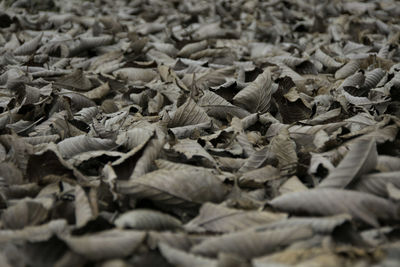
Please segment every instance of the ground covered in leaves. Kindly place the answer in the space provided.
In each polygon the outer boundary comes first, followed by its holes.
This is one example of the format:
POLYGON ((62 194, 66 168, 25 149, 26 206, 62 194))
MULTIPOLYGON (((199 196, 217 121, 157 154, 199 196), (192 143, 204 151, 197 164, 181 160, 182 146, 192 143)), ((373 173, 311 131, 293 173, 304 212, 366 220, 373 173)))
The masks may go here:
POLYGON ((143 266, 398 266, 400 250, 400 140, 399 136, 400 118, 400 4, 394 0, 375 1, 239 0, 203 0, 61 1, 18 0, 1 2, 0 14, 0 266, 100 266, 104 267, 143 266))

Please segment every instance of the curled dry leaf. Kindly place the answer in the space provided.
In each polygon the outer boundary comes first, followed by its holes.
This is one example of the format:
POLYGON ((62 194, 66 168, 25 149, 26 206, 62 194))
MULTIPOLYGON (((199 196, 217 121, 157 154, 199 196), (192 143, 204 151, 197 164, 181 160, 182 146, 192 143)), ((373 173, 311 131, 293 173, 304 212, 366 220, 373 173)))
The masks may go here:
POLYGON ((144 240, 146 235, 145 232, 113 229, 115 230, 111 230, 82 236, 69 236, 63 237, 63 239, 70 249, 76 253, 81 255, 92 260, 113 259, 111 258, 125 257, 131 255, 140 245, 144 240))
POLYGON ((113 73, 117 78, 124 80, 133 82, 137 81, 148 82, 152 80, 157 76, 157 72, 153 70, 149 69, 133 68, 124 68, 118 70, 113 73))
POLYGON ((94 138, 83 135, 79 135, 81 136, 72 137, 65 139, 57 144, 57 146, 61 154, 65 158, 69 158, 83 152, 98 150, 106 150, 115 147, 115 143, 111 140, 104 139, 98 138, 94 138))
POLYGON ((245 108, 250 112, 253 113, 257 112, 264 113, 268 111, 270 107, 271 96, 272 92, 271 85, 272 81, 271 80, 271 72, 267 69, 257 77, 256 80, 243 89, 233 98, 234 102, 241 106, 245 108))
POLYGON ((120 181, 117 185, 117 191, 137 199, 148 199, 160 205, 173 206, 178 205, 183 208, 196 206, 200 204, 208 201, 217 203, 222 201, 226 194, 226 189, 219 181, 217 177, 210 172, 205 170, 190 169, 172 171, 164 170, 158 170, 127 182, 120 181))
POLYGON ((160 212, 150 210, 138 209, 140 210, 135 210, 127 212, 121 215, 116 219, 114 223, 117 227, 122 228, 126 228, 138 230, 173 230, 181 228, 181 222, 175 218, 167 214, 164 214, 160 212))
POLYGON ((248 211, 228 208, 221 205, 217 205, 210 203, 204 203, 202 206, 197 217, 192 220, 185 225, 186 230, 198 232, 208 232, 225 233, 243 230, 262 224, 267 224, 284 218, 287 216, 282 213, 276 213, 253 211, 248 211))
POLYGON ((295 217, 287 218, 267 224, 262 226, 256 227, 256 231, 263 231, 275 229, 280 229, 288 227, 289 228, 299 226, 307 226, 311 228, 315 232, 321 234, 328 234, 332 232, 335 228, 340 226, 351 221, 351 217, 346 214, 342 214, 344 215, 340 215, 325 217, 295 217))
POLYGON ((182 126, 193 125, 203 123, 207 123, 211 120, 210 119, 204 109, 197 105, 195 101, 193 99, 189 98, 188 99, 188 100, 178 108, 174 114, 173 118, 168 122, 168 127, 172 127, 170 128, 182 126))
POLYGON ((296 227, 279 230, 275 230, 259 232, 255 232, 254 230, 247 230, 223 235, 218 237, 214 237, 204 241, 199 244, 192 247, 191 251, 196 254, 212 257, 216 257, 220 253, 229 253, 238 255, 244 258, 248 259, 267 254, 275 251, 277 247, 286 246, 298 240, 310 238, 313 234, 312 230, 310 228, 301 226, 302 227, 296 227))
POLYGON ((37 225, 45 221, 48 215, 48 211, 41 203, 31 200, 27 200, 20 202, 14 206, 9 207, 2 213, 1 218, 4 227, 11 229, 22 229, 26 226, 37 225))
POLYGON ((328 187, 333 188, 344 188, 355 182, 354 179, 356 179, 362 175, 366 174, 374 169, 377 163, 377 156, 376 143, 374 139, 370 140, 362 140, 358 142, 351 146, 349 151, 336 168, 330 172, 328 176, 322 181, 319 187, 324 188, 328 187))
POLYGON ((80 186, 76 186, 75 191, 75 212, 76 226, 79 227, 86 225, 86 223, 94 217, 94 213, 92 210, 92 208, 84 190, 80 186))
POLYGON ((191 266, 202 267, 209 266, 214 267, 218 266, 217 261, 212 259, 192 254, 175 248, 168 245, 164 243, 160 243, 158 246, 162 255, 167 259, 169 263, 174 265, 175 266, 191 266))
POLYGON ((281 176, 279 169, 276 168, 269 165, 260 168, 248 171, 244 173, 239 177, 238 182, 240 186, 247 187, 251 187, 260 188, 264 187, 267 182, 272 180, 279 179, 281 176))
POLYGON ((271 141, 271 150, 275 155, 278 160, 278 165, 281 171, 287 173, 287 175, 292 175, 295 171, 298 160, 296 150, 296 145, 294 141, 290 139, 289 132, 285 127, 279 134, 274 137, 271 141))
POLYGON ((392 184, 395 186, 400 186, 400 181, 399 177, 400 173, 399 171, 392 171, 394 172, 389 172, 370 174, 364 175, 349 187, 355 190, 372 194, 382 197, 388 197, 387 186, 388 184, 392 184))
POLYGON ((280 211, 298 214, 306 214, 324 216, 334 215, 346 213, 352 216, 355 220, 375 226, 379 226, 379 221, 384 221, 397 220, 398 216, 398 208, 396 204, 386 199, 369 194, 355 191, 323 188, 325 189, 316 189, 305 191, 285 194, 270 201, 270 205, 280 211), (372 214, 371 210, 375 211, 372 214))

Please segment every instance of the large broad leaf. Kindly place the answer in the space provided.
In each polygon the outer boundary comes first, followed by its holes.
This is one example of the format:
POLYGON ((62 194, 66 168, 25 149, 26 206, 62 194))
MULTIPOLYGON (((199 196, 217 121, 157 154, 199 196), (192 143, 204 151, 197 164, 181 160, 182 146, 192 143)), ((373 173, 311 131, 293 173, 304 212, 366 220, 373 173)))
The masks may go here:
POLYGON ((263 113, 267 112, 270 108, 271 94, 272 90, 271 89, 271 83, 272 85, 270 70, 266 70, 258 76, 255 81, 254 81, 249 85, 240 91, 232 100, 240 106, 245 108, 252 113, 258 112, 263 113))
POLYGON ((376 144, 374 139, 370 140, 362 140, 352 145, 346 155, 335 169, 331 171, 329 175, 322 181, 319 187, 344 188, 354 181, 358 177, 369 172, 374 169, 377 163, 377 156, 376 144))
POLYGON ((263 211, 248 211, 230 208, 210 203, 205 203, 201 208, 198 216, 185 225, 185 229, 190 231, 211 232, 233 232, 246 229, 257 225, 269 223, 285 218, 287 216, 282 213, 274 213, 263 211))
POLYGON ((206 90, 203 96, 198 100, 198 105, 204 108, 208 115, 217 118, 221 119, 225 119, 230 116, 235 116, 239 118, 242 118, 250 114, 247 110, 237 106, 233 105, 226 100, 222 97, 212 91, 206 90))
POLYGON ((323 188, 325 189, 314 189, 306 191, 285 194, 270 201, 270 205, 277 210, 301 215, 302 214, 325 216, 341 214, 346 213, 352 216, 356 221, 363 222, 376 227, 379 226, 379 221, 385 221, 398 220, 399 216, 398 210, 398 206, 390 201, 373 195, 361 192, 346 190, 323 188))
POLYGON ((298 227, 267 231, 257 232, 250 230, 243 231, 210 238, 195 246, 191 250, 193 253, 211 257, 215 257, 220 253, 228 253, 235 254, 248 259, 270 253, 276 250, 280 247, 288 245, 296 241, 312 237, 313 233, 310 228, 301 226, 303 227, 298 227))
POLYGON ((166 170, 160 170, 148 173, 141 177, 128 182, 120 181, 117 185, 118 191, 123 194, 127 194, 136 199, 148 199, 161 205, 185 207, 192 207, 204 202, 221 202, 226 194, 226 190, 223 184, 219 181, 217 177, 210 172, 205 170, 193 169, 187 169, 183 170, 176 170, 172 171, 166 170))
POLYGON ((61 154, 64 158, 70 158, 80 153, 89 151, 100 150, 107 150, 112 148, 116 146, 114 141, 106 139, 96 138, 84 135, 79 135, 81 136, 71 137, 66 139, 62 141, 57 144, 59 150, 61 154))
POLYGON ((210 122, 210 119, 204 109, 197 105, 195 101, 193 99, 189 98, 188 100, 177 109, 173 117, 168 123, 168 127, 172 127, 171 128, 175 127, 191 125, 202 123, 206 123, 210 122))

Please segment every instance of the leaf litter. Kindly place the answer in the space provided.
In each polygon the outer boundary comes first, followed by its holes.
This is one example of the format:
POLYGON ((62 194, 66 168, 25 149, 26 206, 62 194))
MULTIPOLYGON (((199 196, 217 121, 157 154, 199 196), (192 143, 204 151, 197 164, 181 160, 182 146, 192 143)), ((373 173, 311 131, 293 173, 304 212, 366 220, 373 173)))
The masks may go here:
POLYGON ((400 241, 398 233, 400 218, 400 63, 400 7, 396 1, 327 1, 294 0, 186 1, 172 0, 14 1, 2 0, 0 11, 0 266, 395 266, 399 264, 400 241))

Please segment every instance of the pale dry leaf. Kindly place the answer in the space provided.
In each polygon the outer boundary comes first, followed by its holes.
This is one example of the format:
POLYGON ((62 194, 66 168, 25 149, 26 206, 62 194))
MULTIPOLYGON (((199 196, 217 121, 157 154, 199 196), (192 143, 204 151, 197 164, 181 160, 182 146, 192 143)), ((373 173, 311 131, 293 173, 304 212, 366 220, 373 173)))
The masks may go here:
POLYGON ((234 232, 247 229, 258 225, 270 223, 284 218, 287 216, 282 213, 273 213, 265 211, 248 211, 230 208, 210 203, 204 203, 199 211, 199 215, 185 225, 185 230, 197 232, 208 232, 223 233, 234 232))
POLYGON ((157 211, 142 209, 137 209, 122 214, 116 219, 114 223, 117 227, 121 228, 125 228, 139 230, 156 230, 160 231, 180 229, 182 227, 181 222, 177 219, 167 214, 162 213, 157 211))
POLYGON ((310 238, 313 234, 312 230, 308 227, 300 226, 301 227, 285 228, 287 229, 256 232, 253 230, 246 230, 210 238, 191 248, 191 252, 204 256, 215 257, 220 253, 231 253, 242 257, 248 259, 274 252, 279 247, 286 246, 298 240, 310 238))
POLYGON ((379 226, 379 221, 386 221, 395 220, 399 216, 397 210, 397 205, 386 199, 369 194, 361 192, 346 190, 322 188, 324 189, 314 189, 306 191, 296 192, 285 194, 270 201, 270 205, 280 211, 293 213, 296 214, 303 214, 323 216, 335 215, 345 213, 349 214, 357 221, 365 223, 376 227, 379 226))
POLYGON ((240 106, 245 108, 252 113, 258 112, 263 113, 269 111, 272 92, 271 85, 272 84, 271 75, 270 71, 267 69, 257 77, 255 81, 254 81, 246 87, 241 90, 232 100, 240 106))
POLYGON ((349 151, 336 168, 330 171, 329 175, 320 183, 319 187, 324 188, 345 188, 356 181, 354 180, 364 174, 366 174, 374 169, 377 163, 377 155, 376 143, 374 139, 369 140, 362 140, 356 143, 351 146, 349 151))
POLYGON ((225 186, 219 181, 217 177, 210 172, 205 170, 191 169, 177 170, 172 171, 166 170, 159 170, 148 173, 138 178, 126 182, 120 181, 117 185, 117 191, 123 194, 127 194, 136 199, 148 199, 158 204, 169 206, 192 207, 208 201, 213 202, 221 202, 224 198, 227 192, 225 186))
POLYGON ((145 239, 146 233, 138 231, 114 229, 106 231, 80 236, 67 236, 62 238, 70 249, 76 253, 92 260, 102 260, 128 256, 136 250, 145 239))

